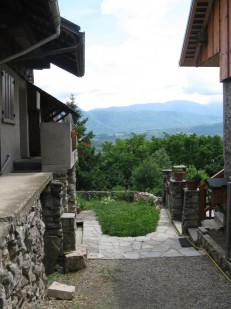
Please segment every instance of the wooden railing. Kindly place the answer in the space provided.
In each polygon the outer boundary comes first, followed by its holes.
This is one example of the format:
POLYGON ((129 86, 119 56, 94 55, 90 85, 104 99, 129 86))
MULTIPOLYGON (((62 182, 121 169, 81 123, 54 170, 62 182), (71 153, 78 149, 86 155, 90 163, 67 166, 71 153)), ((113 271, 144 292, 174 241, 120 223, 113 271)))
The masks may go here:
MULTIPOLYGON (((204 220, 206 218, 210 219, 213 217, 212 212, 215 206, 214 203, 210 200, 208 200, 208 195, 207 193, 208 189, 208 185, 206 181, 199 186, 200 193, 199 198, 199 215, 200 221, 204 220)), ((210 178, 224 178, 224 169, 220 171, 210 178)))

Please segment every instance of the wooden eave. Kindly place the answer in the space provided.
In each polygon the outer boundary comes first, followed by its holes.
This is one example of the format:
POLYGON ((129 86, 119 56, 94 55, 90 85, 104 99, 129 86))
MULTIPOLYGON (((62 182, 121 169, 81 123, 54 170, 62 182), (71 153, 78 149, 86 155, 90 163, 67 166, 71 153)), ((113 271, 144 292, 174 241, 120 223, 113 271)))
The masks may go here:
POLYGON ((201 49, 201 45, 207 43, 207 26, 213 2, 213 0, 192 0, 191 7, 189 15, 188 22, 184 39, 179 65, 182 66, 198 66, 198 57, 201 49))
MULTIPOLYGON (((48 0, 16 0, 3 0, 0 4, 0 31, 4 31, 12 38, 17 46, 16 52, 22 51, 54 34, 56 30, 50 9, 48 0)), ((11 62, 23 62, 31 69, 41 69, 48 68, 51 62, 52 63, 76 76, 81 77, 84 75, 85 67, 85 34, 80 31, 80 27, 61 17, 60 32, 60 36, 30 53, 26 54, 25 56, 14 58, 11 62)), ((2 52, 2 61, 6 56, 11 56, 10 52, 14 54, 15 48, 14 51, 7 50, 2 52)))

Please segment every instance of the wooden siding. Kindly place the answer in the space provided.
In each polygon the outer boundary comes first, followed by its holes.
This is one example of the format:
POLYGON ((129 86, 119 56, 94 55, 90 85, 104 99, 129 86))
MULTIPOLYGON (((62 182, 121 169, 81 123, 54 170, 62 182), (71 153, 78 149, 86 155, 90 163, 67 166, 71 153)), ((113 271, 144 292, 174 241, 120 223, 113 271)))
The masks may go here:
POLYGON ((231 32, 231 0, 218 0, 215 1, 209 17, 207 28, 207 34, 208 40, 207 44, 202 44, 200 52, 197 63, 198 66, 220 66, 220 80, 223 81, 226 79, 231 77, 231 42, 230 38, 231 32))

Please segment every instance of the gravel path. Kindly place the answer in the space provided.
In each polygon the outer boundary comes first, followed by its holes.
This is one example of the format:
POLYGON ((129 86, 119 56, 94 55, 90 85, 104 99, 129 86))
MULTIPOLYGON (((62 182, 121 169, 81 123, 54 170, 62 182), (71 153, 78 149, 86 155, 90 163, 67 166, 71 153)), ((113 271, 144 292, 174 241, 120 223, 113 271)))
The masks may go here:
POLYGON ((55 281, 76 286, 76 291, 74 299, 70 301, 47 299, 41 304, 40 308, 55 309, 63 309, 67 308, 72 309, 206 309, 214 309, 231 308, 231 284, 226 280, 209 259, 205 256, 197 257, 167 257, 133 260, 89 260, 87 269, 77 273, 73 273, 59 276, 55 281))

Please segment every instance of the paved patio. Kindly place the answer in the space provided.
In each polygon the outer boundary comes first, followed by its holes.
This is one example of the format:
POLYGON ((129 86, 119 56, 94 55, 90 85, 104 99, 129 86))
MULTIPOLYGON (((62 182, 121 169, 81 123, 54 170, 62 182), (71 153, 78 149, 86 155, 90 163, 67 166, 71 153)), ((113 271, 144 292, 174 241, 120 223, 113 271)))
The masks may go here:
POLYGON ((177 234, 169 220, 166 209, 162 209, 158 226, 156 231, 145 236, 133 237, 114 237, 102 234, 100 226, 93 212, 89 211, 83 211, 78 217, 78 221, 83 221, 83 237, 82 242, 87 247, 88 255, 88 259, 136 259, 156 257, 198 256, 203 255, 203 251, 198 251, 192 247, 182 248, 178 238, 181 238, 177 234))

